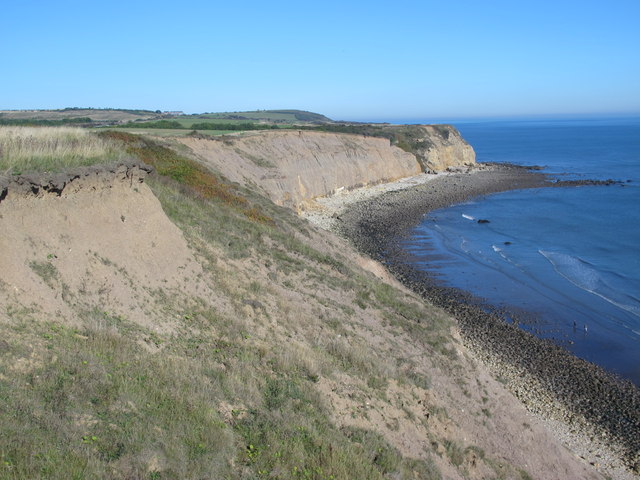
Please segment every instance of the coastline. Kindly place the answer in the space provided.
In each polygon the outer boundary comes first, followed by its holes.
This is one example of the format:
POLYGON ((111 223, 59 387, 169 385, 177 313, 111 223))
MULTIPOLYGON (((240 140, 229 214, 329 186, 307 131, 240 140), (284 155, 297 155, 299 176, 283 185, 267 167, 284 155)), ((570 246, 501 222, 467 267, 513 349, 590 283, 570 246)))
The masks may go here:
POLYGON ((611 471, 627 468, 630 475, 640 474, 640 390, 630 382, 624 381, 596 366, 580 359, 549 341, 540 339, 504 321, 502 314, 466 292, 442 286, 427 274, 412 268, 410 256, 399 247, 398 241, 414 227, 428 211, 449 206, 479 196, 511 190, 544 187, 562 187, 589 184, 606 184, 610 182, 579 181, 575 182, 550 182, 546 175, 524 167, 509 165, 483 165, 465 172, 421 176, 357 192, 342 193, 317 202, 324 207, 324 212, 311 212, 305 215, 310 221, 345 236, 362 252, 383 263, 398 280, 456 318, 463 341, 487 366, 530 410, 548 421, 549 426, 564 442, 585 459, 605 466, 611 471))

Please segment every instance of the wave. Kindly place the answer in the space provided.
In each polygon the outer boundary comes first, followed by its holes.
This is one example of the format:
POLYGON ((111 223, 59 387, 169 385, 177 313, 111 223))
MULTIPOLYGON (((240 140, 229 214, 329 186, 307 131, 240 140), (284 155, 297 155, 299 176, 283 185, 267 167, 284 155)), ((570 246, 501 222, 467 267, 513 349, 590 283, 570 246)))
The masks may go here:
POLYGON ((550 262, 557 273, 579 288, 597 296, 625 311, 640 318, 640 299, 628 292, 629 280, 614 273, 597 270, 593 265, 582 259, 563 253, 540 250, 538 251, 550 262))
POLYGON ((506 262, 512 266, 516 268, 523 274, 537 282, 540 281, 532 275, 530 269, 526 268, 513 257, 506 252, 505 249, 501 248, 496 245, 492 245, 493 251, 498 255, 506 262))
POLYGON ((503 259, 507 262, 513 265, 519 269, 523 271, 521 265, 515 261, 508 255, 506 253, 503 249, 495 245, 492 245, 492 250, 496 253, 503 259))
POLYGON ((475 219, 475 217, 465 214, 462 214, 462 217, 468 220, 474 221, 475 219))

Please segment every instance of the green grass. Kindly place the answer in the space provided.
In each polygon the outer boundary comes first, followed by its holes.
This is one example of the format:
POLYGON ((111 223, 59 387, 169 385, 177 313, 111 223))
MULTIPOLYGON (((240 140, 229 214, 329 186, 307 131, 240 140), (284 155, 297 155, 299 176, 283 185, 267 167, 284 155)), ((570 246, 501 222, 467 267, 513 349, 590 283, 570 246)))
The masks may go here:
POLYGON ((0 117, 0 125, 21 126, 47 126, 51 127, 58 126, 82 126, 91 125, 93 119, 86 117, 71 118, 54 120, 36 119, 9 119, 0 117))
POLYGON ((127 153, 154 167, 161 176, 167 177, 182 184, 206 199, 216 199, 234 207, 251 219, 264 223, 271 223, 272 219, 250 204, 244 197, 237 194, 231 185, 223 181, 204 166, 192 159, 182 155, 165 145, 147 137, 135 135, 120 131, 111 130, 100 133, 100 137, 115 142, 120 142, 127 153))
POLYGON ((444 445, 446 453, 450 460, 453 465, 459 466, 463 463, 464 459, 464 452, 460 445, 456 441, 444 441, 444 445))
POLYGON ((101 163, 111 163, 127 158, 127 154, 117 144, 83 129, 66 127, 20 127, 0 126, 0 174, 18 174, 32 172, 59 172, 69 168, 91 165, 101 163))
POLYGON ((194 118, 208 119, 226 121, 253 121, 257 120, 262 121, 282 123, 319 122, 331 122, 328 118, 323 115, 315 113, 297 110, 264 110, 260 111, 232 112, 207 113, 191 116, 194 118))
POLYGON ((32 270, 50 287, 53 288, 58 277, 59 273, 56 267, 49 261, 45 262, 32 261, 29 265, 32 270))
MULTIPOLYGON (((162 137, 168 137, 185 136, 193 134, 193 130, 187 129, 164 129, 142 128, 122 128, 123 131, 131 134, 150 135, 162 137)), ((195 130, 196 133, 200 135, 213 136, 218 136, 233 133, 237 133, 236 131, 228 130, 195 130)), ((99 129, 93 129, 97 132, 105 131, 104 127, 99 129)))
POLYGON ((190 129, 194 123, 202 124, 200 123, 208 123, 213 125, 226 124, 238 124, 247 123, 247 120, 228 119, 220 118, 210 118, 198 116, 191 116, 187 117, 177 117, 170 120, 176 121, 182 125, 185 128, 190 129))
POLYGON ((153 457, 157 458, 164 478, 200 478, 212 471, 220 472, 220 479, 229 475, 228 458, 235 453, 233 435, 211 406, 216 393, 214 388, 202 382, 203 378, 198 370, 178 359, 151 355, 143 351, 134 339, 119 332, 107 315, 92 311, 84 316, 84 327, 76 330, 58 324, 30 325, 30 334, 3 331, 3 338, 12 338, 12 348, 1 359, 0 418, 3 434, 0 438, 0 478, 148 478, 153 457), (31 370, 15 372, 12 367, 24 354, 41 354, 31 370), (28 351, 26 345, 38 345, 40 337, 45 349, 28 351))
POLYGON ((260 478, 300 479, 383 478, 439 478, 432 464, 405 459, 379 435, 367 430, 339 429, 331 422, 328 409, 312 385, 318 378, 310 374, 304 356, 279 357, 282 353, 258 348, 233 319, 206 308, 181 315, 183 323, 197 329, 183 329, 181 336, 161 335, 164 350, 156 355, 144 349, 136 339, 149 334, 145 329, 96 309, 81 314, 82 327, 72 328, 56 323, 36 324, 16 311, 0 328, 0 429, 0 478, 162 478, 183 479, 212 477, 223 479, 260 478), (217 410, 222 401, 235 406, 227 418, 217 410), (28 368, 15 368, 29 359, 28 368), (414 477, 416 471, 428 472, 424 476, 414 477))
POLYGON ((244 121, 234 121, 224 122, 213 120, 190 121, 183 119, 175 119, 167 120, 162 120, 143 122, 132 122, 118 126, 117 128, 129 129, 130 128, 159 130, 163 129, 180 130, 178 129, 195 130, 213 130, 244 131, 261 130, 278 129, 281 127, 275 124, 259 123, 244 121))

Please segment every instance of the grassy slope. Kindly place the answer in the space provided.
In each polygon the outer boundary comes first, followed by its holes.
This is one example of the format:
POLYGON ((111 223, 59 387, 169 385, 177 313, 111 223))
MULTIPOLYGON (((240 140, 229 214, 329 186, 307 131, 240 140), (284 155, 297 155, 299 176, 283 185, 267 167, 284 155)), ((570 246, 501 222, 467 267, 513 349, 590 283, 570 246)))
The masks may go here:
MULTIPOLYGON (((354 266, 331 241, 324 242, 297 217, 246 190, 240 190, 159 142, 121 133, 108 135, 127 153, 154 165, 161 175, 148 181, 167 215, 179 226, 206 272, 202 279, 219 294, 223 306, 216 307, 206 298, 157 291, 156 302, 165 317, 174 319, 176 333, 157 334, 109 312, 109 305, 84 306, 75 312, 79 326, 72 327, 65 321, 42 323, 26 298, 4 307, 0 329, 0 478, 257 478, 312 479, 440 478, 437 464, 467 472, 466 456, 472 453, 489 468, 499 468, 477 448, 443 436, 408 407, 430 389, 429 373, 420 362, 428 362, 434 372, 451 374, 459 368, 449 332, 450 321, 437 311, 354 266), (371 426, 365 404, 391 405, 389 378, 395 378, 407 421, 423 429, 439 453, 423 452, 418 460, 404 456, 371 426), (340 422, 320 387, 349 384, 350 413, 340 422), (391 342, 409 342, 420 354, 421 361, 403 357, 391 342)), ((64 299, 64 285, 54 265, 45 259, 31 267, 52 289, 60 289, 64 299)), ((449 421, 446 403, 429 404, 434 419, 449 421)), ((500 461, 499 475, 527 475, 500 461)), ((67 292, 67 298, 79 298, 83 292, 67 292)))

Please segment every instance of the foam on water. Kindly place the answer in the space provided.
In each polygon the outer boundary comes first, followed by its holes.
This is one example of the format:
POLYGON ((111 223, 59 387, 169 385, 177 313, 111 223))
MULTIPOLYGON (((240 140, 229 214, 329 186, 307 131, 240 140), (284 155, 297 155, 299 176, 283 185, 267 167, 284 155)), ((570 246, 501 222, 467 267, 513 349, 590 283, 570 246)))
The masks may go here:
POLYGON ((624 186, 539 189, 505 192, 429 213, 404 247, 420 259, 418 267, 433 272, 444 284, 467 290, 490 304, 531 312, 537 321, 522 327, 544 338, 551 338, 580 356, 640 383, 640 259, 640 119, 594 121, 500 122, 456 125, 476 150, 479 161, 503 162, 545 166, 545 171, 561 178, 617 179, 624 182, 624 186), (489 219, 491 223, 477 224, 477 218, 489 219))
POLYGON ((564 278, 581 289, 598 296, 608 302, 640 318, 640 300, 631 293, 626 293, 624 289, 628 289, 629 285, 622 282, 637 283, 630 279, 625 279, 618 274, 610 273, 608 281, 605 277, 605 273, 597 270, 589 263, 577 257, 557 252, 552 252, 540 250, 539 253, 545 257, 553 266, 554 270, 564 278), (618 283, 619 290, 612 286, 613 282, 618 283))

